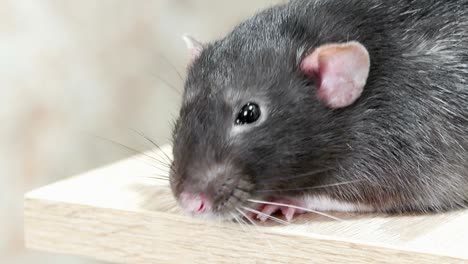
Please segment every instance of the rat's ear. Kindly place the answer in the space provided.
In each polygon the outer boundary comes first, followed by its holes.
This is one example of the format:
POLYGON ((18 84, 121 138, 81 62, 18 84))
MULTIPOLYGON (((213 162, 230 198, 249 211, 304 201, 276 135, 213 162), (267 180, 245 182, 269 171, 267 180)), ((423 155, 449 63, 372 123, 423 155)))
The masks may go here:
POLYGON ((190 64, 199 57, 203 49, 203 45, 201 43, 191 36, 187 34, 183 34, 182 37, 186 45, 186 46, 190 53, 190 64))
POLYGON ((346 107, 355 102, 360 96, 367 81, 370 67, 370 60, 368 51, 362 44, 353 41, 342 44, 328 44, 321 46, 316 49, 302 60, 300 67, 303 73, 313 78, 317 81, 317 97, 325 104, 329 107, 334 109, 346 107))

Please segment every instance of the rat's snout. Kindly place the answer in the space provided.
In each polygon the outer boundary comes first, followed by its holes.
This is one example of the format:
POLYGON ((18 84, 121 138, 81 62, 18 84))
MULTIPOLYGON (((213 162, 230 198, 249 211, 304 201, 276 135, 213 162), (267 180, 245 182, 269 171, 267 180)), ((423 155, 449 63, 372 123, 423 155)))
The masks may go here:
POLYGON ((210 200, 206 198, 206 194, 200 193, 202 194, 195 194, 187 192, 182 192, 180 195, 179 199, 181 207, 187 212, 191 214, 202 214, 206 212, 211 210, 212 205, 210 200))
POLYGON ((229 215, 248 198, 253 187, 250 180, 246 174, 242 173, 238 166, 226 163, 209 164, 201 167, 199 162, 196 166, 190 167, 185 174, 172 174, 171 185, 179 205, 184 212, 190 215, 206 218, 219 217, 223 218, 231 216, 229 215))

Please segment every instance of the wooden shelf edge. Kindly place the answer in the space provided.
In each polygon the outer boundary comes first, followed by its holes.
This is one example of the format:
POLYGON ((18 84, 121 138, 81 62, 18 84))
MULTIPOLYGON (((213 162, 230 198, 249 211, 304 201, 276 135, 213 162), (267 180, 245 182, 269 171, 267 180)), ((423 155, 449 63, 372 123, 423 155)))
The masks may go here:
POLYGON ((468 260, 404 250, 374 245, 367 245, 349 241, 295 236, 273 232, 250 230, 246 232, 235 224, 217 224, 200 221, 194 221, 186 217, 154 212, 125 211, 111 208, 100 208, 91 206, 36 199, 28 195, 25 199, 25 239, 27 248, 58 253, 77 255, 115 263, 347 263, 466 263, 468 260))
MULTIPOLYGON (((179 212, 166 180, 155 180, 146 176, 167 174, 167 168, 154 163, 150 155, 164 155, 150 150, 145 154, 129 158, 32 191, 25 195, 24 205, 25 239, 28 248, 52 252, 77 255, 117 263, 315 263, 468 263, 468 210, 434 215, 406 216, 360 215, 346 215, 343 222, 331 221, 312 214, 303 215, 291 226, 242 226, 232 223, 218 223, 199 220, 184 216, 179 212)), ((171 153, 170 146, 164 146, 165 155, 171 153)))

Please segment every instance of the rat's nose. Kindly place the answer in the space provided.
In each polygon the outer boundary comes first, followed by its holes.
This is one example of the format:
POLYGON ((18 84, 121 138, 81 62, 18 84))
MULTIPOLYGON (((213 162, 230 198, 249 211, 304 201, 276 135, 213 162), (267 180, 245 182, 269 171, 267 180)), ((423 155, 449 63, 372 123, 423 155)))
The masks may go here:
POLYGON ((182 192, 179 197, 180 203, 184 210, 185 210, 190 213, 197 214, 201 214, 211 209, 211 205, 207 198, 205 194, 194 194, 186 192, 182 192))

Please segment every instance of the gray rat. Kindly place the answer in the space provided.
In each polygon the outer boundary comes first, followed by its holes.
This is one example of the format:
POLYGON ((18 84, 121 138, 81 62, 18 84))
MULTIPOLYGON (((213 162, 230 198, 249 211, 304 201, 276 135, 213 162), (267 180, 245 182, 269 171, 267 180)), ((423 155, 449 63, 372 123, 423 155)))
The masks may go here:
POLYGON ((183 209, 194 216, 227 219, 253 211, 262 221, 275 212, 282 212, 288 221, 306 210, 398 213, 409 212, 436 212, 467 207, 468 193, 468 0, 427 1, 405 0, 309 0, 298 0, 266 9, 238 25, 225 38, 203 45, 186 36, 192 57, 188 71, 180 114, 173 130, 173 161, 170 174, 171 189, 183 209))

